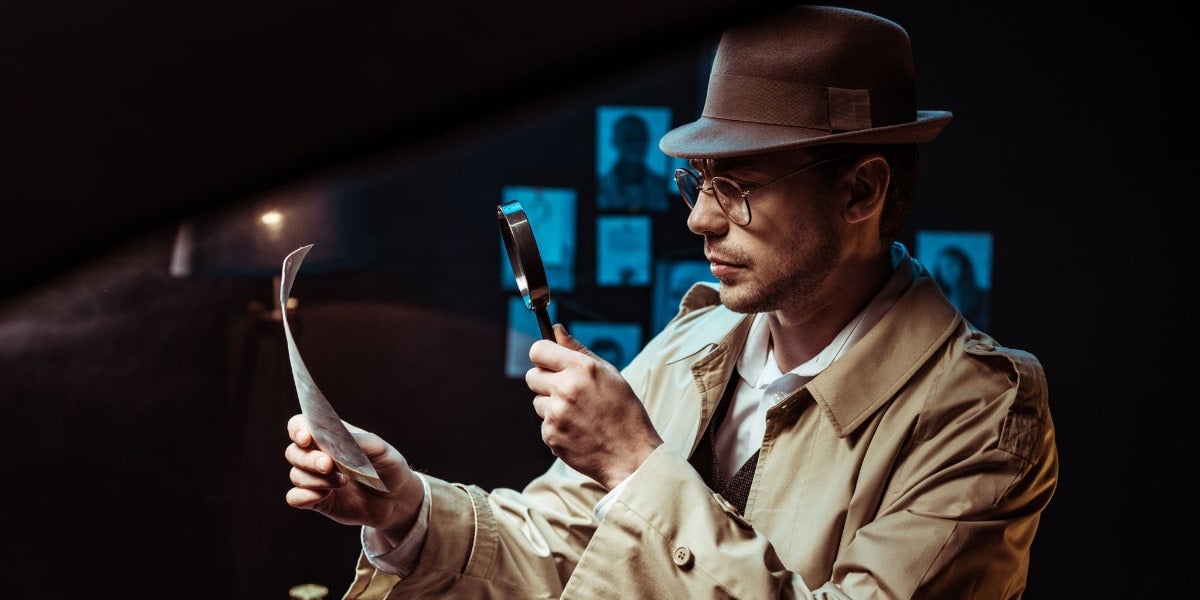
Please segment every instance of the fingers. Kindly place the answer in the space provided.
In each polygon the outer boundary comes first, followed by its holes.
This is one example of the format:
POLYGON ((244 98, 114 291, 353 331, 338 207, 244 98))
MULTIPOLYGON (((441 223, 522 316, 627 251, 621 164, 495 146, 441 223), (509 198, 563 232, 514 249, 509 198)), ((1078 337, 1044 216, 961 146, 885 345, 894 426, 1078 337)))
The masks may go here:
POLYGON ((549 397, 540 395, 535 397, 533 403, 535 412, 543 419, 540 429, 541 436, 545 445, 550 449, 552 455, 558 456, 558 438, 565 432, 560 428, 563 424, 557 412, 553 412, 552 406, 553 400, 549 397))
POLYGON ((554 372, 563 371, 573 366, 588 367, 596 363, 600 360, 586 348, 577 342, 573 344, 580 349, 575 349, 546 340, 538 340, 531 345, 529 355, 531 362, 537 367, 554 372))
POLYGON ((329 496, 330 490, 316 490, 297 487, 292 487, 286 494, 286 500, 289 505, 296 508, 314 509, 315 505, 329 496))
POLYGON ((556 371, 562 370, 567 364, 568 356, 572 351, 551 341, 545 340, 537 340, 530 346, 529 355, 530 360, 535 366, 556 371))
POLYGON ((313 447, 303 447, 296 443, 292 443, 285 450, 285 457, 288 462, 295 467, 315 473, 324 475, 332 473, 335 468, 334 462, 329 455, 313 447))
POLYGON ((574 362, 579 362, 579 353, 588 354, 587 348, 570 335, 563 324, 555 324, 553 328, 555 337, 557 343, 546 340, 538 340, 530 347, 530 359, 535 365, 557 371, 562 370, 574 362))
POLYGON ((533 405, 535 412, 539 418, 545 420, 548 413, 548 406, 552 399, 548 396, 539 394, 533 398, 533 405))
MULTIPOLYGON (((548 378, 550 374, 546 371, 538 367, 533 367, 526 372, 525 380, 528 388, 536 394, 543 395, 547 395, 551 393, 548 378)), ((537 406, 537 398, 535 398, 535 409, 537 406)))
MULTIPOLYGON (((296 443, 292 443, 285 450, 285 459, 294 466, 289 470, 289 479, 294 487, 287 492, 286 499, 289 505, 298 508, 315 508, 316 504, 325 499, 334 490, 344 487, 349 481, 347 477, 337 469, 331 457, 314 447, 303 447, 296 443)), ((288 430, 292 430, 290 421, 288 430)))
POLYGON ((312 445, 313 439, 306 419, 303 414, 295 414, 288 420, 287 427, 289 437, 292 441, 301 447, 307 447, 312 445))
POLYGON ((561 437, 569 435, 572 428, 572 423, 568 415, 569 408, 563 402, 544 395, 537 395, 533 401, 534 410, 542 420, 541 433, 543 440, 557 456, 556 448, 561 437))
POLYGON ((544 443, 553 455, 557 457, 559 456, 559 450, 560 446, 556 443, 557 437, 557 432, 552 426, 545 422, 542 423, 541 430, 541 436, 544 443))
POLYGON ((298 467, 293 467, 289 473, 290 480, 294 486, 307 489, 320 490, 330 490, 340 488, 344 486, 348 480, 346 476, 338 470, 327 474, 322 474, 298 467))
MULTIPOLYGON (((360 448, 370 457, 382 456, 387 450, 387 445, 382 439, 371 433, 343 420, 342 422, 360 448)), ((304 414, 295 414, 289 420, 287 426, 290 438, 298 447, 316 449, 315 440, 304 414)))

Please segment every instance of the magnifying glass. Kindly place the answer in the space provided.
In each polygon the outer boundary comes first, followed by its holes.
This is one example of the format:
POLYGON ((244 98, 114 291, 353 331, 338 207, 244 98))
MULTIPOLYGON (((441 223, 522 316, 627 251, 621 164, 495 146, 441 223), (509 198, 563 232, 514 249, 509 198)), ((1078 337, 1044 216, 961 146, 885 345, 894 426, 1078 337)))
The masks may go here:
POLYGON ((519 290, 527 307, 535 312, 542 338, 551 341, 556 341, 547 308, 550 302, 550 293, 543 264, 530 223, 520 202, 513 200, 497 206, 497 217, 508 258, 519 290))

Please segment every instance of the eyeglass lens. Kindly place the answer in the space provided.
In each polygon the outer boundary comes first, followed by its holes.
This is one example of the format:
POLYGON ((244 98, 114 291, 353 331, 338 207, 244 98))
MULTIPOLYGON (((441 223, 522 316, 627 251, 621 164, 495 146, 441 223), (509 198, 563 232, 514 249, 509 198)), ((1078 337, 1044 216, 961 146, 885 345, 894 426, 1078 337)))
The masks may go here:
MULTIPOLYGON (((719 177, 715 177, 708 182, 724 212, 733 220, 740 223, 747 220, 746 202, 741 189, 732 181, 719 177)), ((686 205, 693 209, 698 201, 704 183, 695 172, 687 169, 677 169, 675 176, 675 180, 686 205)))

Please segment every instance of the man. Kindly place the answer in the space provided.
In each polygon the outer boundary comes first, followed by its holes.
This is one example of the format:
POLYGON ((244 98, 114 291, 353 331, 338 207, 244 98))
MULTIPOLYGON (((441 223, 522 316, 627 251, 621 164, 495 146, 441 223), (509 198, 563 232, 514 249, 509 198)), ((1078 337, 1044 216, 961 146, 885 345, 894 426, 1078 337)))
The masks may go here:
POLYGON ((692 161, 675 176, 720 288, 697 284, 684 298, 677 317, 620 373, 556 327, 558 344, 538 340, 529 351, 535 367, 526 374, 545 442, 559 459, 521 492, 456 485, 412 473, 397 450, 365 431, 358 438, 392 492, 379 496, 337 474, 299 416, 290 420, 291 503, 363 528, 364 552, 348 597, 772 598, 1013 598, 1022 595, 1038 520, 1057 483, 1057 458, 1043 370, 1034 356, 1001 345, 963 320, 921 265, 893 240, 912 199, 917 173, 916 143, 932 140, 950 120, 949 112, 916 110, 910 46, 903 28, 862 11, 801 6, 763 23, 729 30, 718 45, 703 116, 663 137, 662 151, 692 161))

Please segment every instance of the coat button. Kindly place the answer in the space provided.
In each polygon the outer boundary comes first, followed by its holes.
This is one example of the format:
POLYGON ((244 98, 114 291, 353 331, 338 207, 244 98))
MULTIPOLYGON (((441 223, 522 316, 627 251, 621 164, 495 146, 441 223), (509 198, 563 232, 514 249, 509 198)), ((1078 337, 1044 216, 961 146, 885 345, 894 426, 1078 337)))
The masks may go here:
POLYGON ((673 562, 678 566, 682 568, 688 568, 693 564, 694 558, 690 549, 685 546, 678 546, 673 553, 673 562))

